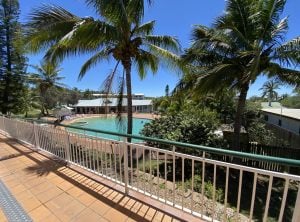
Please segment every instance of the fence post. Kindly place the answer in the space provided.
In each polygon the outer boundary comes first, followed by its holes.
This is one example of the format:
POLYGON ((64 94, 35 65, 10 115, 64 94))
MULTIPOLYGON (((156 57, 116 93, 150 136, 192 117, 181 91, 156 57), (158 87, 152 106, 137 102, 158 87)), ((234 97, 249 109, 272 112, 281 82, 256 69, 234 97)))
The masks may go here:
POLYGON ((125 193, 127 196, 129 192, 128 183, 129 176, 128 175, 128 155, 127 142, 127 138, 125 137, 123 137, 123 141, 124 145, 123 144, 124 155, 123 153, 124 157, 124 177, 125 189, 125 193))
POLYGON ((40 149, 39 139, 37 129, 38 131, 36 122, 33 122, 34 137, 35 143, 35 147, 37 151, 40 149))
POLYGON ((299 208, 300 204, 300 182, 298 185, 298 189, 296 202, 294 206, 294 210, 293 215, 292 222, 299 222, 300 220, 300 206, 299 208))
POLYGON ((6 131, 5 122, 5 118, 6 117, 2 116, 2 122, 3 126, 1 130, 3 131, 4 135, 6 135, 6 131))
POLYGON ((70 137, 68 132, 66 132, 67 138, 66 154, 67 163, 69 164, 71 160, 70 153, 71 144, 70 141, 70 137))

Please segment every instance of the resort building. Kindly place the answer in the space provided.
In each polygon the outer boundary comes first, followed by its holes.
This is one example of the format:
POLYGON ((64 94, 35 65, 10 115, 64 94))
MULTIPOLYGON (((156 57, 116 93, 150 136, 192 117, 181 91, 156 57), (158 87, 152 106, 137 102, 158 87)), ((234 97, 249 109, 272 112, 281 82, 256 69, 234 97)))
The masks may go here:
MULTIPOLYGON (((118 95, 114 94, 109 94, 95 93, 97 94, 92 94, 93 97, 98 98, 118 98, 118 95)), ((136 94, 132 94, 132 99, 140 100, 144 100, 145 99, 145 95, 142 93, 134 93, 136 94)), ((125 99, 127 96, 126 94, 122 96, 124 96, 125 99)))
POLYGON ((283 107, 279 108, 266 108, 262 109, 263 115, 264 115, 264 119, 270 129, 275 132, 276 136, 288 141, 291 145, 291 146, 296 148, 300 148, 300 109, 291 109, 283 107))
MULTIPOLYGON (((100 98, 89 100, 80 100, 79 99, 78 104, 74 105, 76 115, 77 114, 99 114, 117 112, 118 110, 118 99, 116 98, 110 97, 108 98, 100 98)), ((139 97, 139 99, 134 98, 132 102, 133 108, 133 112, 144 113, 149 113, 153 111, 152 100, 140 99, 142 97, 139 97)), ((121 113, 122 112, 126 112, 127 110, 127 100, 125 97, 123 100, 121 113)))

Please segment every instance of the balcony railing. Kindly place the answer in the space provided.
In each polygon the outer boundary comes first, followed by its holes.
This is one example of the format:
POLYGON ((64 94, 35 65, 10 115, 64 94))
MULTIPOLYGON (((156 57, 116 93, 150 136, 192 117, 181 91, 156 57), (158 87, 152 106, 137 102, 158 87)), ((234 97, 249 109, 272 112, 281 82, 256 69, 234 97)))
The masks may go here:
POLYGON ((281 172, 277 172, 249 167, 238 164, 238 160, 243 158, 291 167, 300 168, 300 161, 297 160, 258 155, 195 145, 120 133, 96 130, 60 124, 56 125, 49 123, 47 125, 0 117, 0 130, 7 135, 29 144, 48 153, 87 170, 123 186, 125 194, 130 194, 130 189, 139 192, 208 221, 270 221, 268 220, 300 222, 300 176, 281 172), (146 141, 156 144, 161 144, 172 149, 161 149, 146 145, 146 143, 127 143, 128 138, 146 141), (215 155, 234 157, 237 161, 232 163, 216 160, 215 155), (121 141, 99 138, 102 133, 121 137, 121 141), (188 149, 196 151, 189 155, 181 151, 188 149), (79 130, 83 133, 72 133, 71 129, 79 130), (93 132, 93 136, 87 135, 93 132))

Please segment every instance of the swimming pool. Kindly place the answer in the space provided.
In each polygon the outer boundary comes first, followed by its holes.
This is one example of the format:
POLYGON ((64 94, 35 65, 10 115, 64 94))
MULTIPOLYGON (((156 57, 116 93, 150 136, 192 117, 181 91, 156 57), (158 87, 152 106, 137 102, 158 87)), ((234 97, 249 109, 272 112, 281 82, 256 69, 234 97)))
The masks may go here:
MULTIPOLYGON (((94 117, 92 118, 87 118, 81 119, 75 122, 70 124, 71 125, 90 129, 101 130, 116 132, 125 133, 127 132, 127 120, 125 117, 121 126, 118 123, 117 119, 114 117, 94 117)), ((137 118, 133 118, 133 132, 132 134, 136 135, 140 135, 140 132, 143 128, 145 123, 149 123, 151 120, 147 119, 137 118)), ((111 139, 116 140, 123 140, 120 137, 101 133, 98 133, 87 131, 85 133, 88 135, 111 139)), ((84 132, 83 130, 71 129, 68 130, 71 132, 84 133, 84 132)), ((133 140, 133 142, 137 142, 139 140, 133 140)))

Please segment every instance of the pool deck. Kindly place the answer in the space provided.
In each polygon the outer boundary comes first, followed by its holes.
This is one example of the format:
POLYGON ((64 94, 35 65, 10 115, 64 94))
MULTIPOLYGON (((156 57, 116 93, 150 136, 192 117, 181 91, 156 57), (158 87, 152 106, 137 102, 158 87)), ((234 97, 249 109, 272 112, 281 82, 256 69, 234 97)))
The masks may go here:
MULTIPOLYGON (((130 192, 130 196, 126 196, 123 192, 124 188, 105 179, 74 166, 69 166, 50 157, 45 153, 41 152, 37 152, 19 143, 15 140, 4 136, 0 134, 0 179, 6 186, 26 212, 34 221, 86 221, 90 222, 97 221, 111 221, 113 222, 126 221, 200 221, 201 220, 174 208, 152 199, 134 191, 130 192)), ((0 221, 7 221, 4 210, 0 208, 0 221)))
MULTIPOLYGON (((100 118, 109 117, 114 117, 117 115, 113 114, 77 114, 71 117, 73 118, 69 120, 65 120, 61 123, 64 124, 70 124, 76 121, 77 121, 88 118, 93 118, 102 117, 100 118)), ((160 115, 153 114, 147 113, 133 113, 133 117, 135 118, 139 118, 148 119, 152 120, 160 117, 160 115)), ((53 118, 43 118, 49 121, 54 121, 57 119, 53 118)), ((124 115, 126 115, 125 113, 124 115)))

